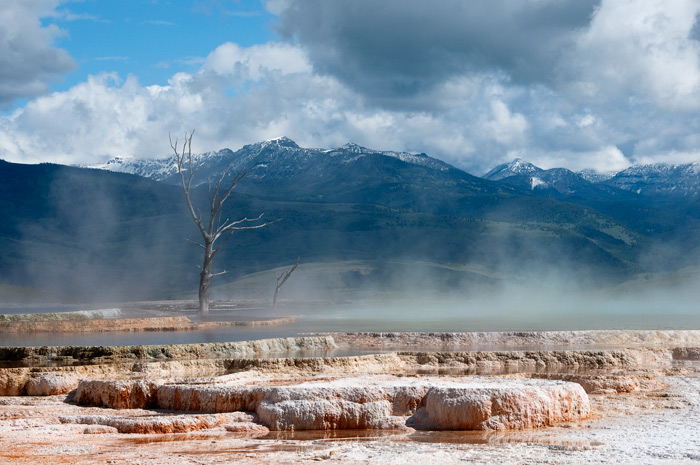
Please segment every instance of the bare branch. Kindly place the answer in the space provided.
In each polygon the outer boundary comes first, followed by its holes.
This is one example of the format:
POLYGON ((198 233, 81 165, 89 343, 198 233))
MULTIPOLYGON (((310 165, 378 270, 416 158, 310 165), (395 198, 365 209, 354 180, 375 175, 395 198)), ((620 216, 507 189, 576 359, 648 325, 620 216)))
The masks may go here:
POLYGON ((299 259, 298 257, 296 262, 291 269, 285 272, 278 278, 277 277, 278 284, 278 288, 282 286, 289 278, 296 268, 298 267, 299 263, 299 259), (279 282, 280 280, 281 278, 281 282, 279 282))
POLYGON ((225 232, 242 223, 259 221, 263 216, 262 212, 257 218, 245 218, 231 222, 228 222, 228 218, 223 226, 218 228, 216 232, 217 235, 220 235, 225 232))
MULTIPOLYGON (((221 197, 219 205, 221 206, 229 197, 232 191, 236 186, 251 170, 245 170, 241 169, 234 177, 231 183, 227 189, 221 197)), ((224 177, 227 173, 228 169, 227 169, 222 177, 219 182, 223 181, 224 177)))
POLYGON ((191 142, 194 131, 188 137, 185 133, 185 142, 183 143, 182 150, 178 152, 178 139, 173 143, 171 135, 169 133, 170 145, 174 152, 176 164, 182 187, 191 216, 203 235, 205 234, 205 230, 201 220, 201 212, 195 210, 190 197, 191 186, 194 175, 194 171, 192 163, 191 142), (187 181, 185 179, 183 165, 187 161, 189 169, 187 181))
POLYGON ((191 240, 187 238, 184 238, 184 240, 203 249, 206 250, 206 247, 203 245, 197 242, 191 240))
POLYGON ((225 269, 224 271, 212 274, 211 273, 211 277, 215 277, 223 275, 227 273, 227 272, 225 269))
MULTIPOLYGON (((270 225, 278 222, 282 220, 282 218, 267 222, 262 224, 250 226, 240 226, 227 228, 215 237, 215 240, 219 238, 224 232, 228 232, 229 234, 223 243, 225 243, 234 231, 238 231, 260 229, 270 225)), ((219 250, 223 245, 222 243, 219 247, 219 250)))
POLYGON ((217 248, 212 251, 211 258, 213 259, 221 250, 228 241, 233 234, 233 231, 230 231, 226 238, 221 242, 217 248))
POLYGON ((236 231, 247 230, 260 229, 262 228, 278 222, 282 220, 283 219, 278 219, 271 221, 258 225, 250 226, 238 227, 230 228, 230 230, 236 231))
POLYGON ((297 258, 296 263, 292 267, 292 268, 288 270, 283 272, 279 276, 275 273, 276 280, 277 282, 275 291, 273 297, 273 305, 276 309, 277 299, 279 291, 295 270, 299 264, 299 258, 297 258))
MULTIPOLYGON (((220 251, 226 243, 231 237, 234 231, 249 230, 256 229, 260 229, 276 222, 281 221, 281 218, 273 221, 267 222, 259 225, 247 226, 239 227, 241 226, 227 228, 221 231, 216 233, 214 237, 214 241, 220 238, 224 233, 228 232, 228 234, 215 250, 213 250, 211 257, 215 257, 220 251)), ((255 219, 242 219, 233 223, 239 224, 245 221, 255 221, 255 219)), ((258 218, 262 217, 262 213, 258 218)))

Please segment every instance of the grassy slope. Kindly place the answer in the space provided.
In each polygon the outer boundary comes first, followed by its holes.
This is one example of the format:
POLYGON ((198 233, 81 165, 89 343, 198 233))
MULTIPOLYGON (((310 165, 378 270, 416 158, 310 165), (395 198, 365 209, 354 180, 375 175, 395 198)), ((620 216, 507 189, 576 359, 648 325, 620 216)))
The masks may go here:
MULTIPOLYGON (((619 282, 644 269, 639 257, 652 237, 587 206, 544 198, 528 197, 465 177, 439 182, 426 176, 422 181, 392 189, 380 184, 329 193, 336 201, 297 201, 242 195, 232 196, 224 215, 233 219, 265 212, 266 218, 282 220, 263 230, 238 232, 215 261, 216 268, 231 271, 217 282, 223 285, 240 277, 290 264, 300 257, 303 263, 338 267, 338 289, 362 289, 367 282, 377 288, 428 283, 433 287, 489 286, 504 277, 517 278, 534 273, 564 273, 594 283, 619 282), (345 263, 360 263, 372 269, 364 274, 345 263), (453 181, 467 187, 457 190, 453 181), (406 275, 406 269, 420 270, 406 275), (486 274, 472 270, 490 270, 486 274)), ((198 234, 184 207, 179 188, 128 175, 50 165, 17 165, 0 162, 0 214, 6 220, 0 223, 0 283, 29 286, 79 299, 134 299, 167 297, 196 288, 200 251, 184 241, 185 236, 195 240, 198 234)), ((196 195, 203 206, 207 197, 206 188, 196 195)))

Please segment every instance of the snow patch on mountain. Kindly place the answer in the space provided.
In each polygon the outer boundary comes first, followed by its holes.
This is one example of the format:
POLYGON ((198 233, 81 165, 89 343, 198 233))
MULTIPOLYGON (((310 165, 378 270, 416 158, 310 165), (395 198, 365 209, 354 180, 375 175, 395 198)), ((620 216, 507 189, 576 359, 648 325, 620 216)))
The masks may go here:
MULTIPOLYGON (((380 151, 367 148, 354 143, 349 143, 340 147, 323 151, 331 156, 337 156, 346 153, 351 153, 363 156, 370 155, 379 155, 398 159, 403 162, 426 167, 442 171, 448 170, 451 167, 445 163, 433 158, 429 157, 425 153, 417 154, 408 152, 386 151, 380 151)), ((356 157, 345 161, 355 160, 361 157, 356 157)))
POLYGON ((597 183, 605 181, 615 176, 618 172, 599 172, 595 170, 591 169, 585 169, 578 172, 579 175, 584 179, 592 183, 597 183))
MULTIPOLYGON (((343 165, 350 165, 368 157, 388 157, 410 164, 441 171, 454 169, 448 164, 423 154, 394 151, 378 151, 351 143, 332 149, 316 149, 302 148, 286 136, 244 146, 236 152, 226 149, 193 155, 193 164, 198 173, 197 183, 205 183, 218 179, 224 170, 254 169, 249 176, 254 179, 270 176, 276 179, 302 171, 322 177, 324 160, 334 159, 343 165)), ((545 170, 519 157, 510 162, 498 165, 482 177, 492 181, 499 181, 511 178, 525 188, 535 189, 552 188, 563 194, 572 194, 592 186, 605 186, 643 195, 657 195, 679 197, 700 196, 700 163, 636 165, 616 173, 585 170, 575 173, 563 168, 557 168, 545 170)), ((122 156, 87 167, 137 175, 160 181, 177 182, 176 169, 172 157, 153 159, 144 159, 122 156)))
POLYGON ((680 197, 698 196, 700 192, 700 164, 696 162, 685 164, 671 164, 661 163, 645 165, 636 165, 621 171, 604 183, 608 185, 645 195, 662 195, 680 197))
POLYGON ((547 188, 548 184, 546 182, 541 179, 537 177, 532 177, 530 180, 531 189, 533 190, 538 187, 542 186, 547 188))
POLYGON ((526 175, 538 173, 544 171, 531 163, 525 161, 520 158, 517 158, 509 163, 505 163, 497 166, 483 176, 483 178, 490 180, 497 181, 513 176, 520 175, 526 175))
POLYGON ((176 166, 172 158, 152 159, 142 159, 130 157, 116 157, 99 164, 91 165, 82 167, 105 170, 115 172, 131 174, 158 180, 163 179, 177 172, 176 166))
MULTIPOLYGON (((421 166, 441 171, 450 170, 452 166, 423 154, 392 151, 377 151, 352 143, 333 149, 326 150, 302 148, 294 141, 286 137, 279 137, 265 141, 247 145, 235 152, 228 149, 198 154, 193 154, 193 165, 200 175, 196 181, 201 184, 217 179, 225 169, 233 171, 254 168, 249 177, 254 178, 261 178, 269 175, 268 170, 275 170, 278 177, 302 170, 313 169, 313 160, 319 160, 319 156, 336 157, 344 164, 350 164, 368 156, 379 156, 393 158, 405 163, 421 166)), ((142 159, 130 157, 116 157, 106 162, 86 167, 138 175, 159 181, 172 180, 177 171, 172 157, 156 159, 142 159)), ((324 176, 319 171, 318 176, 324 176)))

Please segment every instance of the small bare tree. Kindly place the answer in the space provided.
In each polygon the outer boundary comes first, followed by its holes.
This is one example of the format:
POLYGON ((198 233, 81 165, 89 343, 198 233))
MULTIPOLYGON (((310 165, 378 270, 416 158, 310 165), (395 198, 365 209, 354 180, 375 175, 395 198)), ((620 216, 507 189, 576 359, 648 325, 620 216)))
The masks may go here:
POLYGON ((294 271, 299 265, 299 260, 298 257, 296 262, 291 269, 282 272, 279 276, 275 273, 276 280, 277 282, 275 291, 273 297, 273 307, 276 308, 277 304, 277 299, 280 288, 284 285, 294 271))
POLYGON ((178 141, 173 142, 172 138, 169 134, 170 144, 173 150, 177 169, 189 211, 202 236, 203 244, 187 240, 204 250, 203 264, 201 268, 199 290, 199 313, 206 316, 209 311, 209 299, 211 278, 226 274, 226 270, 216 273, 212 273, 212 264, 214 259, 231 237, 235 231, 257 229, 262 228, 276 221, 252 224, 261 221, 263 214, 255 218, 245 218, 233 221, 222 218, 222 207, 229 198, 236 185, 245 177, 249 170, 240 170, 225 187, 221 186, 230 169, 226 169, 214 186, 209 183, 209 212, 208 217, 203 217, 201 211, 193 205, 191 197, 192 183, 195 173, 192 157, 191 144, 194 131, 188 135, 186 133, 182 147, 178 150, 178 141))

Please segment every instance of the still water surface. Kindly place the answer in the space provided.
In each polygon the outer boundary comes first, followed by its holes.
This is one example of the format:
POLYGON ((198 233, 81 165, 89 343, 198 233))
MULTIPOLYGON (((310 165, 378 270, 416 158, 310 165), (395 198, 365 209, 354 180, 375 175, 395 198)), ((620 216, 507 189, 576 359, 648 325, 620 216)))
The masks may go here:
MULTIPOLYGON (((412 331, 439 332, 490 331, 544 331, 551 330, 640 329, 700 329, 700 312, 647 312, 643 314, 628 312, 593 311, 572 313, 563 311, 511 312, 485 308, 473 309, 446 302, 409 303, 297 305, 276 309, 267 308, 224 310, 214 310, 209 320, 254 320, 288 316, 297 318, 294 322, 280 325, 221 327, 193 331, 64 333, 0 334, 0 346, 125 345, 225 342, 306 335, 329 332, 346 332, 367 331, 371 332, 412 331)), ((48 306, 44 307, 0 307, 0 314, 66 312, 92 308, 76 306, 48 306)), ((170 316, 186 316, 196 322, 198 318, 195 311, 173 311, 170 316)), ((142 317, 133 308, 122 313, 123 317, 142 317)))

